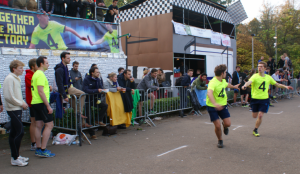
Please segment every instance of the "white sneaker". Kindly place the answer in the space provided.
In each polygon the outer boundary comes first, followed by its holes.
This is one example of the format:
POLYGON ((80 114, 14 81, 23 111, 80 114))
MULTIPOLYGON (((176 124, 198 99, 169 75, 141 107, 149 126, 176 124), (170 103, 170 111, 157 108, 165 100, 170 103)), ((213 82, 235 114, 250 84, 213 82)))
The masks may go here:
POLYGON ((16 160, 15 161, 12 157, 11 159, 11 165, 16 166, 27 166, 28 164, 28 162, 24 162, 20 159, 19 158, 16 160))
POLYGON ((139 125, 139 123, 135 121, 134 120, 134 125, 139 125))
POLYGON ((30 158, 26 157, 19 156, 18 159, 22 160, 24 162, 28 162, 30 160, 28 159, 30 158))

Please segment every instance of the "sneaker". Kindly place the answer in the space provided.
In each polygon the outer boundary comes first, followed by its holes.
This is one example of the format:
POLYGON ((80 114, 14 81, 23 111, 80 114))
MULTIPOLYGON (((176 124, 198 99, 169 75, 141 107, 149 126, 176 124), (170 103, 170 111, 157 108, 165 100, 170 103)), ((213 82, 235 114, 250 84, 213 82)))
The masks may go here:
POLYGON ((256 137, 260 137, 260 134, 256 131, 253 130, 253 135, 256 137))
POLYGON ((252 112, 252 109, 249 109, 250 112, 252 112))
POLYGON ((28 164, 28 162, 24 162, 23 160, 19 159, 19 158, 15 160, 11 157, 11 165, 16 166, 27 166, 28 164))
POLYGON ((270 107, 274 107, 274 105, 270 103, 269 105, 270 107))
POLYGON ((41 149, 36 149, 35 154, 35 156, 41 156, 41 149))
POLYGON ((135 125, 139 125, 139 123, 135 121, 132 123, 135 125))
POLYGON ((150 110, 147 112, 151 115, 152 115, 156 114, 156 112, 152 110, 150 110))
POLYGON ((45 149, 43 152, 41 149, 41 153, 40 157, 44 157, 48 158, 51 157, 55 157, 55 154, 53 153, 50 152, 52 151, 45 149))
POLYGON ((225 129, 224 125, 224 122, 222 122, 223 127, 223 131, 225 135, 228 135, 229 131, 229 128, 227 126, 225 129))
POLYGON ((36 148, 36 143, 33 147, 31 144, 31 148, 30 151, 35 151, 37 147, 36 148))
POLYGON ((28 159, 30 158, 26 157, 19 156, 18 159, 22 160, 24 162, 28 162, 30 160, 28 159))
POLYGON ((218 141, 218 143, 217 147, 219 148, 223 148, 223 141, 221 140, 222 141, 218 141))

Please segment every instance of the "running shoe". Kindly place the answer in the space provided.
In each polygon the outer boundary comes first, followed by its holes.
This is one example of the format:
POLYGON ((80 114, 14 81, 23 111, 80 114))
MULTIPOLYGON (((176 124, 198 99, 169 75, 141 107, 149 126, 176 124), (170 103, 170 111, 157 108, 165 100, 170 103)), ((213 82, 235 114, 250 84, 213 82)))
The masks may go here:
POLYGON ((228 135, 229 131, 229 128, 228 127, 224 127, 224 122, 222 122, 223 127, 223 131, 225 135, 228 135))
POLYGON ((55 157, 55 154, 53 153, 50 152, 52 151, 45 149, 43 152, 41 149, 41 153, 40 157, 44 157, 48 158, 51 157, 55 157))
POLYGON ((270 103, 269 105, 270 107, 274 107, 274 105, 270 103))
POLYGON ((35 156, 40 156, 41 154, 41 149, 36 149, 35 154, 35 156))
POLYGON ((218 141, 218 143, 217 147, 219 148, 223 148, 223 141, 221 140, 222 141, 218 141))
POLYGON ((256 130, 253 130, 253 135, 256 137, 260 137, 260 134, 256 131, 258 130, 254 131, 256 130))
POLYGON ((31 148, 30 151, 35 151, 37 147, 36 148, 36 143, 33 147, 31 144, 31 148))
POLYGON ((28 162, 30 160, 28 159, 30 158, 26 157, 19 156, 18 159, 22 160, 24 162, 28 162))

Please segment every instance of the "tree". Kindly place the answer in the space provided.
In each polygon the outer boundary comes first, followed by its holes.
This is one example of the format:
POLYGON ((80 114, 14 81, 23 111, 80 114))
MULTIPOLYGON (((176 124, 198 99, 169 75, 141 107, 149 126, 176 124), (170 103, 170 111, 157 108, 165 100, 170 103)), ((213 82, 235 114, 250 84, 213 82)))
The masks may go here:
MULTIPOLYGON (((118 7, 121 7, 132 2, 133 2, 137 0, 118 0, 118 7)), ((107 7, 111 5, 113 1, 114 0, 104 0, 104 2, 107 7)))
POLYGON ((236 1, 237 0, 210 0, 213 2, 226 6, 228 6, 232 3, 236 1))

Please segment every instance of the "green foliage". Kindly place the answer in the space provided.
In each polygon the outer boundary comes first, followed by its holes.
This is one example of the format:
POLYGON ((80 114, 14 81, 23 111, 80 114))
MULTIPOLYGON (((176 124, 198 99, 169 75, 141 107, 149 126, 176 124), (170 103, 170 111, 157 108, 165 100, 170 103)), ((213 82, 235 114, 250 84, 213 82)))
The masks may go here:
POLYGON ((232 3, 236 1, 237 0, 210 0, 210 1, 226 6, 228 6, 232 3))
MULTIPOLYGON (((133 2, 137 0, 118 0, 118 7, 121 7, 132 2, 133 2)), ((111 5, 113 1, 114 0, 104 0, 104 2, 107 7, 111 5)))
POLYGON ((63 118, 61 119, 55 118, 55 110, 53 110, 53 116, 54 126, 57 127, 67 128, 71 129, 75 129, 76 127, 76 116, 74 110, 72 108, 68 108, 66 109, 65 110, 65 114, 63 114, 63 118))
MULTIPOLYGON (((269 4, 265 3, 261 12, 260 17, 254 19, 247 24, 242 24, 238 26, 237 41, 240 44, 237 44, 238 50, 237 56, 238 58, 238 62, 241 66, 245 66, 249 69, 247 65, 248 61, 244 61, 245 57, 252 58, 249 54, 251 52, 252 48, 248 46, 249 38, 246 45, 238 45, 243 43, 245 38, 240 35, 244 35, 251 38, 250 34, 256 34, 255 43, 259 42, 263 46, 259 50, 256 48, 254 49, 255 53, 258 57, 254 57, 256 62, 260 56, 268 55, 276 59, 275 54, 275 49, 274 44, 276 41, 274 38, 276 36, 275 32, 275 28, 277 29, 277 61, 279 61, 282 54, 286 52, 293 63, 293 69, 298 73, 300 65, 299 56, 300 34, 299 26, 300 20, 300 10, 295 8, 293 1, 286 0, 284 5, 274 7, 269 4), (263 51, 265 49, 264 53, 255 51, 263 51)), ((265 57, 266 62, 268 57, 265 57)))

